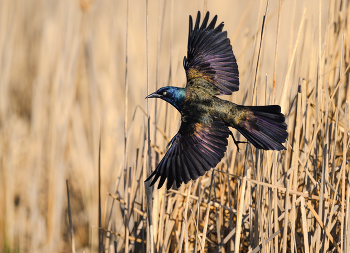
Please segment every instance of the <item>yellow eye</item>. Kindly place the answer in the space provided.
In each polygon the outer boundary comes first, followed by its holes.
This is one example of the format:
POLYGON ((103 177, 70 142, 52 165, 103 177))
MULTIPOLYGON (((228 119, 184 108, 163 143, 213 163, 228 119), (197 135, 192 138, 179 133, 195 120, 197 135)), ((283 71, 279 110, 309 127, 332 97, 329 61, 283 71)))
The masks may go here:
POLYGON ((163 93, 163 96, 166 96, 167 94, 167 92, 165 90, 163 93))

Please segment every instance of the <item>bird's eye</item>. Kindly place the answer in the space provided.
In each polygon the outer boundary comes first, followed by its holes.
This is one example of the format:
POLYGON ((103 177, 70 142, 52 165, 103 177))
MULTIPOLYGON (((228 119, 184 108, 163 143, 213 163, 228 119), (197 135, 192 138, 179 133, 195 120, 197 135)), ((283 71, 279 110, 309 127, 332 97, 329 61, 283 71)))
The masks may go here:
POLYGON ((166 96, 167 94, 167 92, 165 90, 163 93, 163 96, 166 96))

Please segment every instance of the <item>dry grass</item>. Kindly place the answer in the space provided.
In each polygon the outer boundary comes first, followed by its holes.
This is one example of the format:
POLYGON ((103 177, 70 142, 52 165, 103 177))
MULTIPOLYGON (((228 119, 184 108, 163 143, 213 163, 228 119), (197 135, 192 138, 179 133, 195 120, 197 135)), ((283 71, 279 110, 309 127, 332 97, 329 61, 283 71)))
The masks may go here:
POLYGON ((350 49, 350 4, 339 0, 321 1, 303 1, 289 0, 281 1, 263 1, 248 3, 241 1, 154 1, 91 1, 34 1, 15 0, 0 2, 0 252, 97 252, 100 246, 107 252, 230 252, 245 252, 350 252, 350 223, 349 142, 350 112, 347 101, 350 97, 349 79, 350 49), (287 118, 289 137, 284 152, 260 151, 244 143, 240 154, 231 140, 225 157, 217 167, 198 180, 175 190, 150 188, 142 182, 163 156, 167 142, 178 131, 180 116, 176 110, 162 101, 144 101, 147 92, 166 85, 183 86, 186 82, 181 60, 186 53, 188 16, 205 9, 218 16, 218 21, 224 21, 240 68, 241 90, 226 98, 240 104, 280 104, 287 118), (266 17, 262 36, 262 20, 266 11, 266 17))

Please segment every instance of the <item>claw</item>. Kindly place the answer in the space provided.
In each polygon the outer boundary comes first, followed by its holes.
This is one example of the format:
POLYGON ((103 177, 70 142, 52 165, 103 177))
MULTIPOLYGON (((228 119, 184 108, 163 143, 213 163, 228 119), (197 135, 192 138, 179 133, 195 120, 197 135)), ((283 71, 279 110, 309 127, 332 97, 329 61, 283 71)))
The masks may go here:
POLYGON ((234 142, 237 148, 237 151, 240 152, 240 148, 239 148, 238 144, 242 143, 246 143, 248 142, 236 141, 232 132, 230 130, 230 134, 233 139, 234 142))

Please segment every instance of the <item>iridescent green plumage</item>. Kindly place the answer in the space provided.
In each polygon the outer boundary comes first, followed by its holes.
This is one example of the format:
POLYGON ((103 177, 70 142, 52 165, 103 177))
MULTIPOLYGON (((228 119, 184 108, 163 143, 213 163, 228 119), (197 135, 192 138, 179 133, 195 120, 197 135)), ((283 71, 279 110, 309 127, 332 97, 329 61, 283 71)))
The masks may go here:
MULTIPOLYGON (((187 58, 184 58, 184 66, 187 78, 186 88, 170 87, 164 87, 146 97, 149 98, 160 98, 168 102, 178 109, 181 114, 181 125, 179 131, 170 142, 171 146, 153 173, 148 177, 146 181, 150 180, 154 175, 151 186, 160 178, 158 189, 162 186, 167 178, 167 189, 171 188, 174 180, 178 188, 182 182, 186 183, 197 178, 218 164, 225 154, 228 142, 228 137, 233 135, 228 127, 232 127, 236 129, 250 142, 257 148, 267 150, 280 150, 285 149, 281 143, 285 142, 288 135, 286 131, 287 126, 284 122, 285 118, 278 105, 266 106, 243 106, 215 97, 222 94, 229 94, 239 89, 239 78, 238 67, 226 32, 222 32, 223 22, 215 28, 216 15, 207 27, 209 11, 206 15, 201 26, 199 27, 200 15, 199 11, 194 28, 192 30, 192 19, 190 15, 190 23, 187 58)), ((238 142, 234 140, 238 148, 238 142)))

